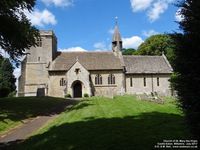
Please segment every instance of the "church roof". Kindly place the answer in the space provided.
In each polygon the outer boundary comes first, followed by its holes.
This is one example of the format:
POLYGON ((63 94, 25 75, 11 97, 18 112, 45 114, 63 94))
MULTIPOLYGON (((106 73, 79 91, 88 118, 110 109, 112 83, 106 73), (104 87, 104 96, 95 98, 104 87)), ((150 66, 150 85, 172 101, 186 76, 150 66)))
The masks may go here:
POLYGON ((57 52, 58 56, 56 58, 52 63, 49 69, 50 70, 61 70, 59 71, 65 70, 69 70, 70 67, 77 61, 78 61, 88 70, 110 70, 123 69, 122 66, 120 59, 118 57, 117 58, 113 52, 57 52))
POLYGON ((126 72, 127 74, 131 74, 136 73, 136 74, 143 73, 149 74, 150 73, 172 73, 173 70, 166 58, 165 56, 123 56, 125 65, 126 67, 126 72))

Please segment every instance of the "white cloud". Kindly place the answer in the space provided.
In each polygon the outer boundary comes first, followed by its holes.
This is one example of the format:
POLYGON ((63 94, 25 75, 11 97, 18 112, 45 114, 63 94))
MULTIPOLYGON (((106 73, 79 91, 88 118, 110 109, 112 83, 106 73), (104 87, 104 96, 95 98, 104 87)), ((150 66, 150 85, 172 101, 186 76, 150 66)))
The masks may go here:
POLYGON ((73 5, 73 1, 71 0, 41 0, 46 6, 55 5, 57 7, 68 7, 72 5, 73 5))
POLYGON ((178 9, 175 14, 175 20, 180 22, 181 21, 184 19, 183 15, 180 14, 181 9, 178 9))
POLYGON ((143 30, 142 33, 144 36, 149 37, 153 35, 160 34, 154 30, 143 30))
POLYGON ((150 8, 150 5, 153 0, 130 0, 132 10, 134 11, 132 12, 142 11, 148 8, 149 6, 150 8))
POLYGON ((39 27, 44 27, 45 24, 50 24, 55 25, 57 22, 54 15, 49 11, 46 9, 42 10, 44 11, 39 11, 37 8, 36 10, 31 13, 29 13, 26 9, 25 14, 30 21, 31 21, 32 25, 41 26, 39 27))
POLYGON ((114 30, 116 29, 113 28, 111 29, 110 30, 109 28, 108 33, 112 35, 114 34, 114 30))
POLYGON ((123 43, 123 47, 126 48, 137 48, 140 44, 144 42, 145 41, 141 40, 143 39, 137 36, 133 36, 129 38, 122 38, 123 43))
POLYGON ((106 49, 106 45, 105 42, 98 42, 94 44, 93 47, 97 49, 104 50, 106 49))
POLYGON ((156 0, 158 1, 154 3, 152 8, 148 11, 147 15, 150 21, 150 22, 154 22, 156 20, 160 18, 160 14, 164 13, 168 8, 169 3, 170 3, 174 0, 156 0))
POLYGON ((160 14, 164 13, 168 8, 169 3, 170 3, 175 0, 130 0, 132 11, 133 9, 133 12, 143 11, 147 10, 147 17, 149 18, 150 22, 154 22, 156 20, 160 18, 160 14))
POLYGON ((84 51, 88 51, 80 47, 70 47, 72 48, 64 49, 59 49, 59 51, 79 51, 77 52, 84 51))

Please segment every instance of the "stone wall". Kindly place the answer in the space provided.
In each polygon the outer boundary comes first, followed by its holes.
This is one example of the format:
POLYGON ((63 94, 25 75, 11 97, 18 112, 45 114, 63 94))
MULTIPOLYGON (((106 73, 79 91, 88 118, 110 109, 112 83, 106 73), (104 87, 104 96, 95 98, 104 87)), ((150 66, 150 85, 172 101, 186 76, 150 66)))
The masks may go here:
POLYGON ((113 70, 107 71, 91 71, 89 72, 78 62, 72 66, 68 72, 63 71, 51 72, 50 71, 49 76, 48 95, 51 96, 59 97, 63 97, 67 94, 69 94, 73 97, 74 94, 73 87, 76 82, 81 82, 82 86, 82 96, 83 98, 85 93, 89 95, 90 96, 103 96, 112 98, 115 95, 123 94, 124 93, 123 82, 123 75, 122 71, 111 71, 113 70), (95 76, 99 73, 102 77, 102 85, 95 85, 95 76), (111 85, 112 84, 108 84, 108 75, 112 73, 115 77, 115 84, 111 85), (66 86, 60 86, 60 80, 63 78, 66 82, 66 86), (76 69, 80 69, 78 70, 79 72, 77 74, 76 69))
POLYGON ((25 83, 26 79, 25 81, 26 77, 25 79, 26 75, 26 65, 27 59, 26 58, 22 61, 21 66, 21 74, 18 79, 18 83, 17 96, 22 97, 26 94, 24 93, 25 91, 25 83))
POLYGON ((26 74, 25 79, 26 77, 25 90, 25 96, 36 96, 37 94, 37 92, 40 87, 40 89, 42 88, 46 88, 48 81, 48 72, 46 68, 46 64, 44 63, 27 63, 26 66, 26 74))
POLYGON ((123 78, 123 74, 122 70, 108 70, 106 71, 90 71, 92 84, 93 85, 94 93, 95 96, 100 96, 113 97, 115 95, 119 95, 124 93, 124 89, 123 86, 124 88, 123 78), (95 76, 98 74, 102 76, 102 83, 101 85, 99 84, 96 85, 95 82, 95 76), (108 84, 108 77, 111 73, 112 74, 115 76, 115 84, 108 84))
POLYGON ((59 97, 64 97, 65 93, 66 85, 64 86, 62 86, 61 87, 60 82, 62 78, 67 82, 66 73, 66 71, 59 71, 61 72, 57 71, 59 72, 49 72, 49 76, 48 91, 48 96, 59 97))
POLYGON ((151 92, 156 92, 160 95, 165 96, 170 96, 170 83, 169 81, 170 75, 166 74, 158 74, 154 75, 150 74, 143 74, 139 75, 133 74, 131 75, 126 75, 126 93, 129 94, 142 94, 144 93, 151 94, 151 92), (146 78, 146 86, 144 86, 144 78, 146 78), (132 79, 132 88, 131 85, 131 77, 132 79), (158 81, 159 79, 159 83, 157 83, 158 81))
POLYGON ((70 69, 67 73, 67 89, 66 94, 70 94, 73 98, 74 92, 73 87, 74 89, 74 85, 77 81, 81 83, 82 87, 82 97, 84 97, 84 94, 88 94, 90 97, 92 94, 92 92, 90 84, 90 74, 78 61, 77 59, 77 61, 70 69))

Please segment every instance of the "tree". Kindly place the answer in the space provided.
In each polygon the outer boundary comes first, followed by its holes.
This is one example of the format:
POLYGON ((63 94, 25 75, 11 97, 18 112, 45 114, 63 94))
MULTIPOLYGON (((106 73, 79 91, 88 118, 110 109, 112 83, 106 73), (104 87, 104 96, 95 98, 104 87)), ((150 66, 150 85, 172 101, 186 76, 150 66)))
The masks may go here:
POLYGON ((131 48, 127 49, 123 48, 122 51, 122 55, 135 55, 133 54, 137 51, 135 49, 131 48))
POLYGON ((0 55, 0 66, 1 68, 1 63, 3 60, 3 56, 0 55))
POLYGON ((10 92, 11 92, 15 91, 16 87, 15 85, 16 79, 14 75, 13 76, 14 68, 10 62, 8 58, 4 59, 1 63, 0 68, 0 88, 9 88, 10 92))
POLYGON ((138 55, 162 55, 163 51, 171 64, 173 57, 173 41, 171 37, 169 35, 165 34, 156 34, 158 35, 154 35, 146 39, 145 42, 142 43, 138 48, 135 54, 138 55))
POLYGON ((32 46, 36 46, 37 44, 35 39, 39 39, 39 31, 35 27, 31 26, 31 24, 27 18, 24 13, 24 10, 28 10, 30 12, 32 11, 35 4, 35 0, 1 0, 0 3, 0 47, 8 53, 12 59, 16 61, 27 52, 24 51, 32 46))
POLYGON ((177 76, 173 80, 175 88, 178 92, 179 100, 179 107, 183 109, 186 115, 186 120, 191 130, 197 138, 200 138, 200 56, 200 8, 200 1, 194 0, 182 0, 176 5, 181 8, 180 15, 183 16, 183 20, 179 22, 179 27, 184 33, 175 33, 171 35, 175 43, 174 48, 175 59, 173 60, 174 66, 174 70, 177 76))

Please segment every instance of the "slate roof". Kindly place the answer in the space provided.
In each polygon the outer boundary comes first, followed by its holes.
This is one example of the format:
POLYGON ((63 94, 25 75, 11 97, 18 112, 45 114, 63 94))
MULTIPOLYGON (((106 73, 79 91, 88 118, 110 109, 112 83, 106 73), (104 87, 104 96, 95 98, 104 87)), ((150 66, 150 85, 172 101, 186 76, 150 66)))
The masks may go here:
POLYGON ((143 73, 147 74, 152 73, 169 73, 171 74, 173 70, 166 58, 165 56, 123 56, 125 65, 126 67, 126 74, 130 74, 134 73, 136 74, 143 73))
POLYGON ((78 60, 87 70, 110 70, 123 69, 120 59, 116 57, 114 53, 112 52, 60 52, 56 53, 58 54, 57 58, 53 61, 49 69, 50 71, 57 70, 61 70, 59 71, 65 70, 69 70, 72 65, 78 60))

